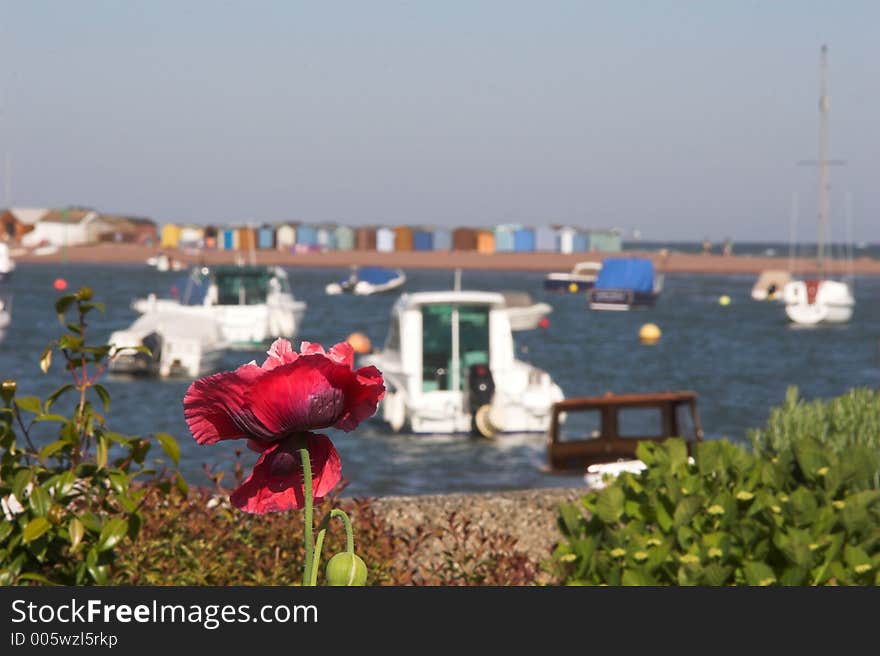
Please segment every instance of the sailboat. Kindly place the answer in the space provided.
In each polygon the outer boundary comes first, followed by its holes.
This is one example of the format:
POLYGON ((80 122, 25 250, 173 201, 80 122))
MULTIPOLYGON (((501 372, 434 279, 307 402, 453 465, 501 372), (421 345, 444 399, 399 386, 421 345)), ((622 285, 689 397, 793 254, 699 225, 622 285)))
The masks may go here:
POLYGON ((829 207, 828 193, 830 186, 829 168, 834 162, 828 158, 828 126, 829 98, 827 90, 827 45, 822 45, 820 63, 821 93, 819 101, 820 119, 819 159, 817 163, 819 169, 820 197, 818 221, 817 258, 818 277, 788 282, 783 289, 783 300, 788 318, 796 324, 811 325, 826 323, 845 323, 851 318, 855 302, 851 287, 847 282, 829 278, 825 250, 828 239, 829 207))

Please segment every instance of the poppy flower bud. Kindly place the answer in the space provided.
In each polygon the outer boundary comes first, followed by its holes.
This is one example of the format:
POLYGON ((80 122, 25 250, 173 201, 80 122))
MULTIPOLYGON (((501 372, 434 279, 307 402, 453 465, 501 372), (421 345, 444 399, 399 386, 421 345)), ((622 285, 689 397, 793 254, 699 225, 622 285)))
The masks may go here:
POLYGON ((3 399, 6 404, 10 403, 15 393, 17 385, 15 380, 11 379, 4 380, 0 386, 0 395, 3 399))
POLYGON ((329 585, 334 586, 363 586, 366 584, 367 572, 366 566, 364 562, 360 557, 352 553, 344 552, 335 555, 329 561, 326 568, 326 579, 329 585))
POLYGON ((91 288, 86 286, 81 288, 77 293, 78 299, 82 301, 87 301, 91 300, 93 296, 93 292, 91 288))

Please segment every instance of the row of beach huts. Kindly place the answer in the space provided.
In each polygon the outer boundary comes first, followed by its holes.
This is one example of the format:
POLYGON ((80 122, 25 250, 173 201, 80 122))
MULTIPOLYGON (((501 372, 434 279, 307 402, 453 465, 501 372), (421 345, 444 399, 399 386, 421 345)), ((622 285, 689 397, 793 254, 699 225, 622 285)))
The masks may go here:
POLYGON ((622 231, 557 225, 535 227, 510 223, 487 228, 427 226, 357 226, 283 222, 274 224, 227 226, 167 223, 160 225, 148 218, 106 214, 88 207, 68 207, 60 209, 36 208, 16 208, 0 209, 0 239, 24 247, 85 245, 103 242, 136 243, 170 249, 211 249, 236 251, 277 250, 295 253, 308 252, 358 250, 386 252, 415 251, 474 251, 482 253, 539 251, 568 253, 598 251, 611 252, 622 249, 622 231))
POLYGON ((384 252, 419 251, 474 251, 482 253, 509 252, 556 252, 621 251, 622 237, 618 230, 593 230, 564 226, 547 226, 533 227, 511 224, 504 224, 489 228, 460 228, 398 226, 392 227, 296 224, 264 225, 257 227, 225 227, 165 224, 160 227, 160 244, 165 249, 211 249, 241 251, 260 250, 278 250, 294 252, 313 252, 335 250, 362 250, 384 252))

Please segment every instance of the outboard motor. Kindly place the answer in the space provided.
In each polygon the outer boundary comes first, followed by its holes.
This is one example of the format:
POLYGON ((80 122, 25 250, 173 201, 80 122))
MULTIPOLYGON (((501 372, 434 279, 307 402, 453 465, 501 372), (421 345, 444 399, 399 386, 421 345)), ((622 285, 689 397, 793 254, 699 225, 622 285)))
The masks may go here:
POLYGON ((477 422, 477 415, 481 408, 489 408, 495 392, 495 383, 489 366, 485 364, 475 364, 468 369, 468 386, 467 405, 472 418, 471 423, 472 432, 489 437, 477 422))

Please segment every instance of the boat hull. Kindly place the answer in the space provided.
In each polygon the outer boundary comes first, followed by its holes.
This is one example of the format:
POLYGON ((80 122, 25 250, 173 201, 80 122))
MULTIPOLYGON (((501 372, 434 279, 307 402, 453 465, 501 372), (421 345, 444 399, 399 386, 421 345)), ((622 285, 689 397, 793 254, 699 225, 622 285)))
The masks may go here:
POLYGON ((854 308, 854 299, 849 285, 843 282, 830 280, 818 280, 816 281, 796 281, 786 284, 783 290, 786 314, 789 320, 800 325, 836 324, 848 322, 852 316, 854 308))

